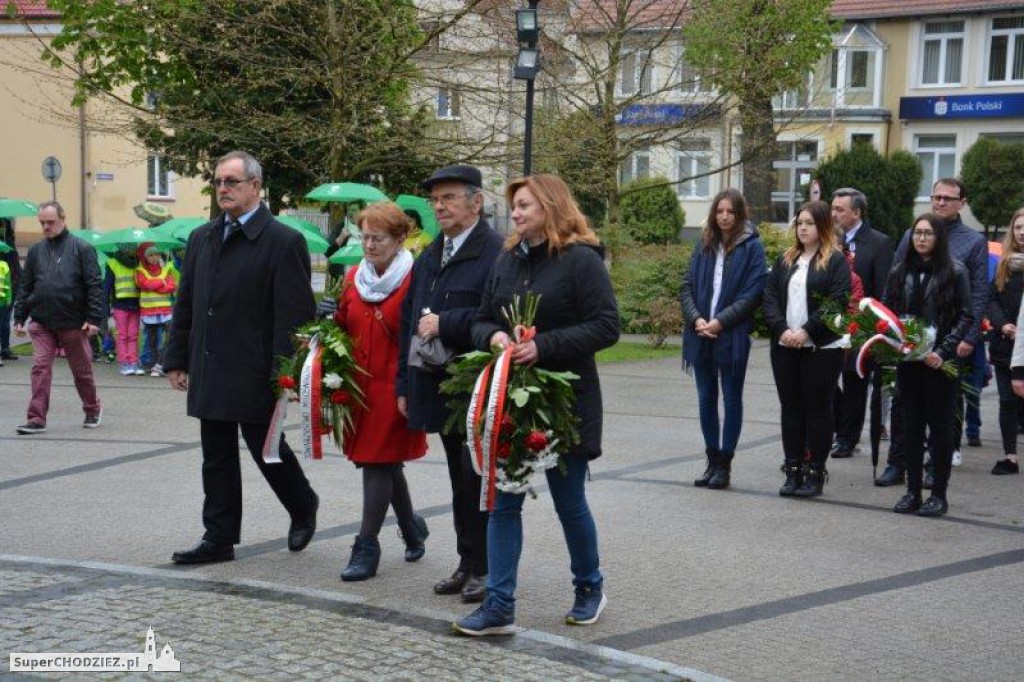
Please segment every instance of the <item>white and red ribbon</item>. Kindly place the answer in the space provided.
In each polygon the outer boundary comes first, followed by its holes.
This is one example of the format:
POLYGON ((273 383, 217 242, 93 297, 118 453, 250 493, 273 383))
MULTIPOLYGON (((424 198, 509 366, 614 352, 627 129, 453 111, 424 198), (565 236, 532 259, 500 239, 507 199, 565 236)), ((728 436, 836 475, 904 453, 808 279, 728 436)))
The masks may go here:
POLYGON ((281 463, 280 454, 280 448, 282 436, 287 415, 287 406, 290 399, 290 390, 284 389, 276 402, 267 435, 262 450, 263 461, 268 464, 281 463))
POLYGON ((481 477, 480 511, 492 511, 496 502, 498 457, 502 422, 504 417, 512 348, 508 347, 483 369, 477 378, 467 414, 467 439, 473 468, 481 477))
POLYGON ((319 344, 318 336, 314 335, 309 342, 309 352, 304 362, 300 373, 299 390, 301 413, 300 420, 303 458, 322 459, 322 437, 325 431, 321 420, 322 408, 321 365, 323 349, 319 344))

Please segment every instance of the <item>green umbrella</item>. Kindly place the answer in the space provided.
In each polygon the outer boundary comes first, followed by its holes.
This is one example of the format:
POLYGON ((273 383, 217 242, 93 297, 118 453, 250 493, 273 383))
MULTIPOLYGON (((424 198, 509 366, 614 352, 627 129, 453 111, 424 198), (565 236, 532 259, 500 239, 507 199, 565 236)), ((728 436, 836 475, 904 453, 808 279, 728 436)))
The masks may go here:
MULTIPOLYGON (((67 229, 68 233, 95 246, 98 240, 102 237, 103 233, 88 229, 67 229)), ((97 259, 101 274, 105 273, 108 257, 97 249, 97 259)))
POLYGON ((103 234, 95 243, 96 249, 108 252, 114 252, 124 245, 137 245, 150 242, 159 247, 170 248, 179 248, 184 245, 182 241, 168 235, 156 233, 154 229, 136 227, 117 230, 103 234))
POLYGON ((280 214, 274 217, 282 223, 289 227, 312 233, 317 236, 322 237, 322 233, 319 227, 310 221, 290 215, 284 214, 280 214))
POLYGON ((0 253, 4 253, 8 252, 12 250, 12 248, 4 242, 0 241, 0 253))
POLYGON ((0 198, 0 218, 7 218, 31 216, 36 216, 38 213, 38 207, 34 203, 24 200, 4 198, 0 198))
POLYGON ((395 203, 404 210, 414 212, 419 216, 423 231, 432 239, 438 235, 440 230, 430 202, 426 199, 415 195, 403 194, 395 197, 395 203))
POLYGON ((357 183, 343 182, 323 184, 305 195, 307 199, 329 202, 342 202, 347 203, 359 201, 370 203, 389 200, 387 196, 380 190, 370 185, 357 183))
POLYGON ((355 240, 348 243, 333 254, 328 258, 328 262, 334 264, 354 265, 359 263, 363 258, 364 254, 361 242, 355 240))
POLYGON ((320 235, 298 227, 291 227, 301 234, 305 240, 310 253, 317 253, 321 254, 325 252, 329 245, 328 241, 320 235))
POLYGON ((174 238, 182 240, 187 240, 189 234, 197 228, 209 222, 209 218, 199 217, 175 217, 159 225, 156 229, 160 230, 162 234, 169 235, 174 238))

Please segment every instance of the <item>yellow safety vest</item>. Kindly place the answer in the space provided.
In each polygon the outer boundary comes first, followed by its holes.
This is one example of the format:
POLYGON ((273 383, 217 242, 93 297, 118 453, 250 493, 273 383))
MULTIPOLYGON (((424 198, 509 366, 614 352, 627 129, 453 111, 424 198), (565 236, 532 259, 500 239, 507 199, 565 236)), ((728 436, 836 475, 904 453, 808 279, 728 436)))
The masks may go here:
POLYGON ((121 263, 115 258, 109 258, 107 264, 114 276, 114 295, 115 299, 139 298, 139 291, 135 282, 135 268, 126 266, 121 263))
POLYGON ((4 261, 0 261, 0 305, 5 307, 11 304, 12 297, 12 282, 9 264, 4 261))
MULTIPOLYGON (((172 299, 170 294, 162 293, 154 291, 140 290, 139 296, 141 313, 145 315, 147 310, 161 308, 172 308, 172 299)), ((151 279, 156 279, 165 280, 170 272, 173 270, 173 265, 169 263, 164 265, 160 273, 155 277, 145 270, 143 266, 139 266, 138 270, 142 272, 144 277, 151 279)))

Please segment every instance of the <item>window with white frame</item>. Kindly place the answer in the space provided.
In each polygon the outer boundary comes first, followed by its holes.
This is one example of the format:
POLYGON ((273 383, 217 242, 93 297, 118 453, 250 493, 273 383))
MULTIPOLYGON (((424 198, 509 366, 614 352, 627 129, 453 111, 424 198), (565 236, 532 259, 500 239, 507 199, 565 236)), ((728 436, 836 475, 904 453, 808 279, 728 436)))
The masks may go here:
POLYGON ((647 178, 650 177, 650 149, 646 148, 640 148, 632 152, 623 163, 620 172, 620 183, 623 185, 634 180, 647 178))
POLYGON ((916 135, 915 140, 915 153, 921 164, 923 172, 917 198, 925 198, 930 196, 933 185, 939 178, 955 176, 956 156, 956 135, 916 135))
POLYGON ((689 93, 705 94, 713 92, 713 88, 709 80, 702 71, 693 66, 686 60, 684 46, 678 46, 676 75, 677 75, 676 89, 682 92, 689 93))
POLYGON ((707 198, 711 196, 711 178, 708 174, 711 168, 711 144, 709 140, 687 140, 680 144, 676 154, 675 164, 676 186, 677 195, 681 198, 690 199, 707 198))
POLYGON ((840 86, 849 89, 863 89, 869 87, 869 81, 872 74, 869 73, 869 64, 872 54, 866 51, 845 50, 845 70, 841 81, 839 72, 840 58, 839 50, 832 50, 830 88, 835 89, 840 86))
POLYGON ((924 24, 922 45, 920 81, 921 85, 962 85, 962 65, 964 53, 965 21, 960 21, 932 21, 924 24))
POLYGON ((643 50, 632 50, 623 52, 620 63, 619 94, 625 96, 637 94, 650 94, 652 90, 652 73, 654 65, 649 51, 643 50))
POLYGON ((988 82, 1017 82, 1024 81, 1024 16, 1013 16, 1013 17, 992 18, 989 49, 988 82))
POLYGON ((452 88, 439 88, 437 95, 437 103, 436 114, 438 119, 455 120, 460 118, 460 97, 458 92, 452 88))
POLYGON ((171 191, 169 179, 169 173, 165 158, 159 155, 153 154, 149 154, 147 161, 147 193, 149 197, 167 198, 171 198, 171 191))

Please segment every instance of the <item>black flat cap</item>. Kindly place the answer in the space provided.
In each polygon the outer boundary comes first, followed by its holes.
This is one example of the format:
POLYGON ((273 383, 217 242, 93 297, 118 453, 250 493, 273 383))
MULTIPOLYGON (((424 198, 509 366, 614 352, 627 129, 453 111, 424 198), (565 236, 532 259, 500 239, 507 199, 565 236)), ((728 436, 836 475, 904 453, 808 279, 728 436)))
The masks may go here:
POLYGON ((440 182, 445 182, 450 181, 459 182, 479 188, 482 188, 482 178, 480 170, 474 166, 466 165, 453 165, 439 168, 427 179, 421 183, 421 187, 428 192, 432 186, 440 182))

